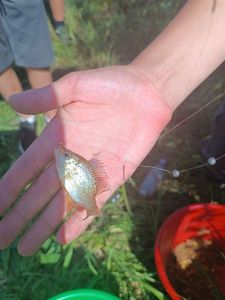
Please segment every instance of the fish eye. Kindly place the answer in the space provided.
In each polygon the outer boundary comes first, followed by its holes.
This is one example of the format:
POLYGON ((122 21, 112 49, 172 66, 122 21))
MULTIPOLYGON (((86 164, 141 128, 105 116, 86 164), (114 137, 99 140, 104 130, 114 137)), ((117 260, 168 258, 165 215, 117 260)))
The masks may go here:
POLYGON ((68 159, 70 156, 70 154, 66 152, 64 155, 65 159, 68 159))

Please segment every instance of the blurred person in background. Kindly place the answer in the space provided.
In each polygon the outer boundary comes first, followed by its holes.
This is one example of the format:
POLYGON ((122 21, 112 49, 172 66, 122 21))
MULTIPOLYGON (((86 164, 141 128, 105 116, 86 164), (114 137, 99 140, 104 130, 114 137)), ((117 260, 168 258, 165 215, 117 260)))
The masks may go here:
POLYGON ((225 183, 225 155, 224 157, 225 149, 225 99, 219 106, 215 113, 211 126, 211 134, 203 140, 202 145, 202 151, 203 155, 207 158, 216 158, 221 157, 218 162, 212 165, 208 165, 207 175, 216 181, 221 183, 225 183))
MULTIPOLYGON (((29 82, 32 88, 39 88, 47 85, 52 82, 52 75, 49 67, 52 63, 54 57, 50 38, 45 10, 42 0, 16 0, 10 1, 4 0, 0 0, 0 87, 0 93, 6 101, 7 101, 12 94, 20 93, 23 89, 20 81, 13 67, 14 64, 20 67, 25 67, 29 82)), ((36 120, 34 115, 30 115, 18 114, 20 119, 19 142, 19 151, 23 153, 36 138, 36 120)), ((53 115, 53 112, 47 112, 45 116, 47 122, 53 115)))

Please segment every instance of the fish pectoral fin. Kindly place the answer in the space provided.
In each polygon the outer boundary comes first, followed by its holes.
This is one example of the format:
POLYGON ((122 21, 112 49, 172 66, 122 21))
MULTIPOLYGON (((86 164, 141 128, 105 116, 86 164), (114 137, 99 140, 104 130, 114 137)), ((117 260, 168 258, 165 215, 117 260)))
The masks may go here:
POLYGON ((89 161, 92 168, 94 172, 96 180, 96 195, 100 194, 110 189, 110 187, 108 182, 108 178, 105 168, 106 170, 104 163, 101 162, 98 158, 99 153, 93 155, 95 156, 89 161))
POLYGON ((72 199, 68 191, 64 188, 63 187, 64 192, 64 196, 65 210, 66 213, 71 213, 69 212, 73 211, 78 208, 78 204, 72 200, 72 199))
POLYGON ((101 216, 101 212, 99 208, 96 206, 90 208, 86 208, 86 213, 87 213, 85 218, 82 220, 86 220, 89 216, 99 216, 97 217, 101 216))

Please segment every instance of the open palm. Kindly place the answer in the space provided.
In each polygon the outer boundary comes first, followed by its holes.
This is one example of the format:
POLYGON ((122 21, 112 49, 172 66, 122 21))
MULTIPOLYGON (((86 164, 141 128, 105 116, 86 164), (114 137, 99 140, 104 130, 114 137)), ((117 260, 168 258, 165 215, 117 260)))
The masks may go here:
POLYGON ((151 149, 163 129, 171 117, 171 113, 166 103, 160 97, 157 91, 145 77, 130 66, 116 66, 88 71, 71 73, 49 86, 41 89, 28 91, 12 97, 10 102, 15 109, 26 114, 36 114, 58 108, 58 113, 28 150, 16 161, 0 182, 0 213, 3 214, 8 210, 0 223, 0 248, 6 248, 26 226, 39 214, 39 216, 27 230, 19 242, 18 249, 22 255, 32 255, 51 234, 62 224, 57 233, 57 240, 61 243, 68 243, 80 235, 91 221, 93 217, 83 220, 86 214, 85 210, 77 209, 63 225, 62 222, 68 213, 68 205, 58 179, 54 161, 54 149, 60 143, 72 151, 79 154, 89 160, 98 152, 99 158, 105 165, 110 189, 97 197, 97 203, 100 208, 115 190, 130 176, 151 149), (31 181, 33 183, 25 191, 18 201, 16 201, 19 194, 31 181))

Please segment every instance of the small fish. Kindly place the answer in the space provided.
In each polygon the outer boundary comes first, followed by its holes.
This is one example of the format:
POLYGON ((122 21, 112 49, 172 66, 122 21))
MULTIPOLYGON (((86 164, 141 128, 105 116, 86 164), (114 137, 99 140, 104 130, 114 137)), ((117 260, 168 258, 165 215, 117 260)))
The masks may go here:
POLYGON ((69 196, 72 201, 73 201, 74 207, 77 206, 82 207, 86 209, 87 214, 86 218, 92 215, 100 215, 100 211, 96 203, 96 196, 101 193, 109 189, 107 179, 108 179, 107 175, 105 171, 104 165, 101 161, 97 159, 96 155, 89 161, 77 154, 65 148, 63 145, 59 144, 55 151, 55 155, 56 167, 59 178, 62 186, 69 196))

